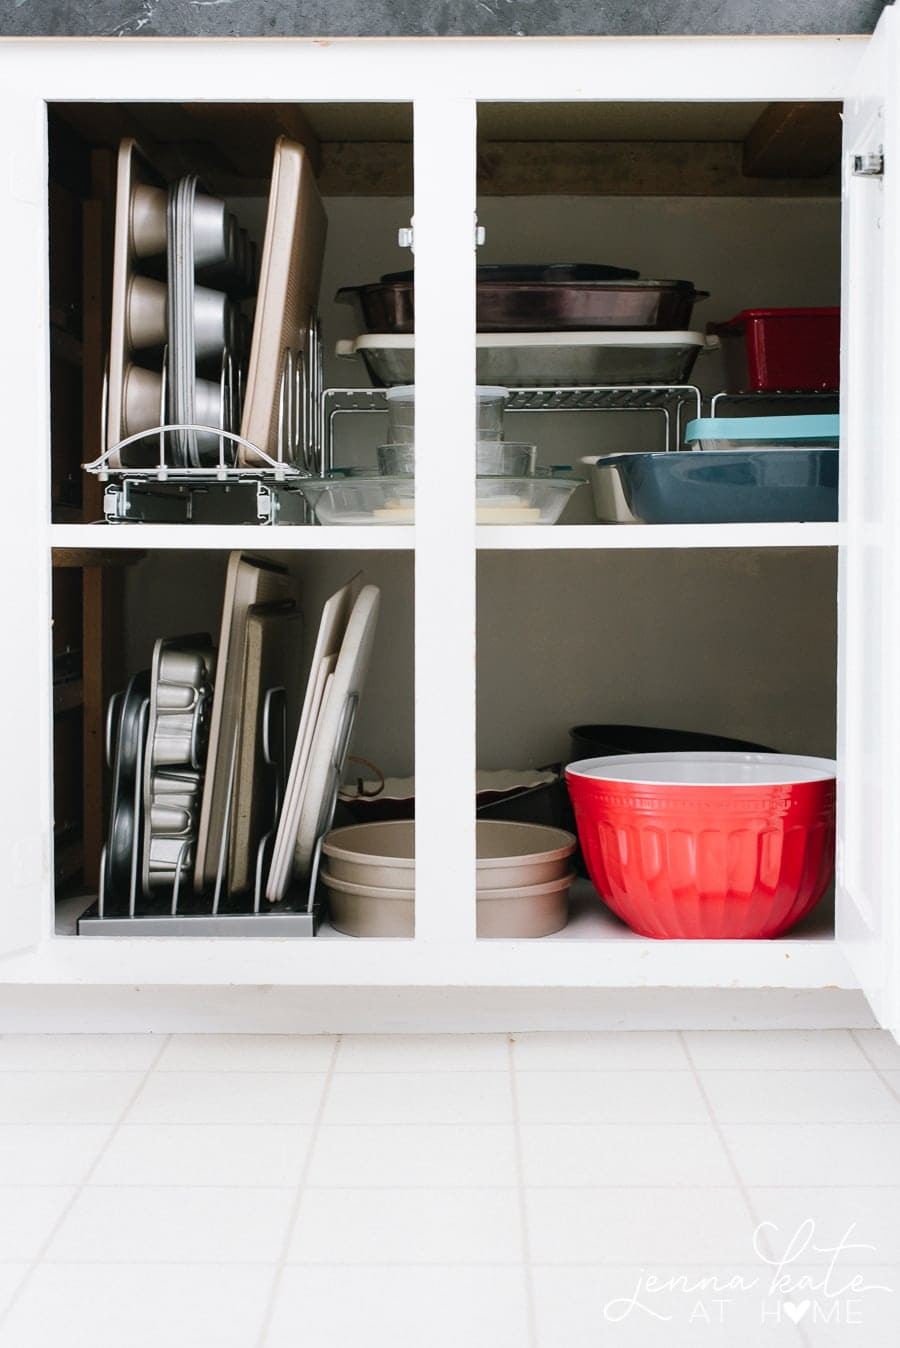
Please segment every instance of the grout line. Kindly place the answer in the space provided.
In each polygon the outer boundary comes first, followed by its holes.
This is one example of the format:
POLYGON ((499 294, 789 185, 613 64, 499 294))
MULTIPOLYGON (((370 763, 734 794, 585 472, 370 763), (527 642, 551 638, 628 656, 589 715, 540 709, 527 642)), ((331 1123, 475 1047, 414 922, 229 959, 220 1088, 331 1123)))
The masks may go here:
MULTIPOLYGON (((551 1129, 586 1128, 593 1130, 630 1128, 654 1128, 661 1132, 684 1128, 708 1128, 707 1119, 681 1120, 662 1123, 658 1114, 653 1120, 641 1115, 631 1117, 588 1119, 575 1123, 569 1118, 522 1120, 523 1127, 551 1129)), ((152 1121, 124 1122, 121 1126, 130 1131, 139 1129, 216 1128, 228 1129, 312 1127, 314 1121, 273 1122, 267 1117, 233 1121, 204 1117, 189 1121, 160 1118, 152 1121)), ((900 1129, 900 1118, 887 1118, 882 1120, 830 1119, 785 1120, 773 1118, 755 1119, 727 1119, 728 1127, 746 1128, 775 1127, 780 1129, 809 1128, 900 1129)), ((508 1128, 511 1121, 498 1119, 451 1121, 426 1117, 412 1122, 402 1119, 360 1122, 335 1122, 325 1125, 330 1129, 395 1130, 399 1128, 431 1129, 508 1128)), ((70 1123, 53 1123, 44 1118, 25 1118, 0 1121, 0 1141, 4 1129, 49 1127, 70 1129, 111 1126, 108 1119, 77 1120, 70 1123)), ((824 1184, 812 1187, 832 1187, 824 1184)), ((840 1184, 833 1187, 852 1187, 840 1184)))
POLYGON ((512 1106, 514 1149, 520 1226, 526 1295, 526 1314, 529 1348, 537 1348, 537 1334, 534 1291, 531 1256, 531 1248, 528 1221, 523 1151, 520 1127, 520 1116, 514 1045, 516 1041, 511 1034, 508 1038, 508 1069, 512 1106))
MULTIPOLYGON (((523 1126, 530 1128, 558 1129, 575 1128, 598 1130, 642 1127, 668 1131, 675 1129, 708 1127, 708 1120, 702 1119, 661 1122, 658 1114, 653 1120, 645 1116, 585 1120, 575 1123, 570 1119, 523 1120, 523 1126)), ((272 1122, 267 1116, 239 1121, 203 1118, 188 1121, 161 1118, 152 1121, 124 1122, 121 1126, 128 1130, 149 1129, 204 1128, 215 1127, 225 1129, 312 1127, 315 1121, 272 1122)), ((727 1119, 728 1126, 742 1128, 776 1127, 780 1129, 809 1128, 900 1129, 900 1118, 877 1120, 844 1119, 802 1120, 760 1119, 727 1119)), ((452 1122, 434 1118, 425 1118, 410 1122, 402 1119, 360 1122, 335 1122, 325 1125, 330 1129, 357 1129, 370 1130, 408 1128, 439 1128, 454 1129, 509 1128, 510 1119, 469 1120, 452 1122)), ((49 1122, 46 1118, 0 1121, 0 1141, 4 1128, 26 1128, 49 1127, 69 1129, 110 1126, 109 1120, 99 1119, 73 1121, 65 1124, 49 1122)), ((835 1186, 817 1185, 812 1187, 852 1187, 840 1184, 835 1186)))
POLYGON ((313 1159, 330 1089, 341 1047, 342 1037, 339 1033, 334 1038, 330 1062, 326 1073, 318 1106, 311 1126, 312 1130, 300 1177, 297 1183, 294 1200, 290 1211, 280 1254, 274 1274, 256 1343, 258 1348, 264 1348, 269 1337, 276 1304, 286 1265, 287 1257, 300 1214, 304 1194, 313 1159))
MULTIPOLYGON (((679 1029, 678 1033, 683 1049, 708 1112, 710 1122, 723 1150, 745 1207, 749 1215, 755 1232, 759 1229, 760 1219, 752 1201, 749 1191, 729 1146, 724 1131, 711 1102, 701 1074, 695 1064, 685 1032, 679 1029)), ((793 1326, 797 1329, 800 1340, 809 1347, 808 1340, 801 1326, 793 1326)), ((771 1258, 771 1249, 763 1238, 767 1252, 771 1258)), ((752 1259, 752 1250, 749 1257, 752 1259)))
MULTIPOLYGON (((441 1259, 412 1261, 374 1261, 342 1260, 339 1264, 332 1261, 291 1261, 290 1268, 393 1268, 411 1270, 426 1268, 505 1268, 520 1269, 524 1266, 517 1260, 504 1261, 495 1259, 476 1262, 458 1260, 441 1259)), ((708 1272, 710 1267, 709 1261, 699 1263, 686 1260, 648 1261, 568 1258, 560 1261, 536 1260, 532 1266, 537 1269, 579 1268, 614 1269, 661 1269, 708 1272)), ((140 1267, 228 1269, 261 1268, 272 1270, 276 1267, 272 1261, 244 1259, 230 1261, 214 1260, 205 1261, 185 1258, 164 1260, 141 1258, 140 1267)), ((133 1260, 75 1258, 48 1261, 54 1267, 135 1267, 133 1260)), ((886 1270, 896 1275, 896 1262, 876 1262, 857 1266, 860 1271, 886 1270)), ((796 1266, 804 1271, 826 1269, 832 1265, 830 1261, 802 1261, 796 1266)), ((755 1266, 748 1262, 717 1262, 716 1270, 738 1269, 746 1271, 755 1266)), ((0 1260, 0 1267, 24 1262, 15 1260, 0 1260)))
POLYGON ((869 1067, 876 1075, 892 1096, 900 1102, 900 1092, 886 1076, 886 1070, 892 1069, 884 1069, 875 1062, 864 1043, 857 1036, 857 1032, 850 1030, 850 1034, 866 1061, 869 1067))
POLYGON ((5 1325, 12 1311, 21 1298, 56 1236, 108 1151, 124 1120, 145 1086, 156 1065, 170 1042, 171 1035, 162 1035, 159 1048, 109 1130, 107 1136, 81 1180, 74 1188, 74 1192, 43 1242, 12 1297, 0 1316, 0 1329, 5 1325))
MULTIPOLYGON (((400 1183, 331 1183, 305 1184, 305 1190, 311 1192, 439 1192, 446 1193, 469 1192, 508 1192, 517 1187, 518 1181, 507 1184, 435 1183, 422 1184, 400 1183)), ((714 1192, 732 1193, 736 1186, 687 1181, 680 1183, 532 1183, 526 1186, 530 1190, 611 1193, 634 1192, 714 1192)), ((295 1190, 295 1184, 192 1182, 147 1181, 90 1184, 92 1191, 117 1190, 211 1190, 231 1192, 282 1192, 295 1190)), ((747 1185, 749 1191, 761 1190, 790 1193, 821 1191, 832 1193, 867 1191, 900 1196, 900 1185, 871 1183, 825 1184, 820 1182, 801 1184, 774 1184, 766 1182, 747 1185)), ((25 1183, 0 1182, 0 1195, 7 1191, 46 1191, 77 1187, 77 1181, 25 1183)), ((19 1263, 28 1261, 0 1258, 0 1263, 19 1263)))

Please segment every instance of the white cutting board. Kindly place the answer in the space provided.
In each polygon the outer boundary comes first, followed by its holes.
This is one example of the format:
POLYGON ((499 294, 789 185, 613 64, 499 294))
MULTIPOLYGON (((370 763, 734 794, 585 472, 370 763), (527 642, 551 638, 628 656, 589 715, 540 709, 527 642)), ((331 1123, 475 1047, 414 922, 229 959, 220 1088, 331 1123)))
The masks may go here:
POLYGON ((311 747, 308 780, 301 805, 294 851, 294 876, 302 881, 308 878, 317 840, 323 825, 323 813, 336 786, 334 762, 343 726, 348 698, 361 695, 373 646, 381 594, 377 587, 369 585, 361 589, 351 613, 331 684, 325 697, 311 747))
POLYGON ((268 879, 266 897, 272 902, 277 902, 284 898, 290 880, 293 854, 302 803, 307 783, 310 752, 326 695, 332 680, 337 657, 330 655, 321 660, 315 674, 315 681, 309 702, 310 714, 301 739, 298 733, 297 749, 292 766, 297 768, 293 782, 289 783, 281 816, 268 879))
POLYGON ((229 780, 240 724, 243 700, 244 653, 248 612, 252 605, 298 598, 296 584, 284 568, 266 560, 236 551, 229 556, 219 641, 209 740, 198 836, 194 886, 199 890, 215 880, 222 852, 223 832, 229 804, 229 780))
POLYGON ((321 707, 327 678, 334 670, 352 609, 360 588, 359 574, 327 600, 323 607, 289 773, 284 804, 279 822, 265 895, 272 903, 283 899, 290 879, 291 859, 297 834, 300 808, 313 737, 321 707))
MULTIPOLYGON (((327 220, 308 153, 304 147, 282 136, 276 142, 261 266, 257 305, 254 320, 241 431, 242 437, 276 458, 277 454, 281 377, 285 349, 296 356, 305 344, 310 313, 317 306, 325 243, 327 220)), ((260 457, 242 445, 238 448, 238 464, 259 466, 260 457)))

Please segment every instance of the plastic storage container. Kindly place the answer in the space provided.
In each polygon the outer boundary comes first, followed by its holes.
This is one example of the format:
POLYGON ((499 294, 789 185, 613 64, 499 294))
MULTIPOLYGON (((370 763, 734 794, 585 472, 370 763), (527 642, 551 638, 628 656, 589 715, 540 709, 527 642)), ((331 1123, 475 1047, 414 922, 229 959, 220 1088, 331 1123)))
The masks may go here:
POLYGON ((780 416, 739 418, 701 418, 688 422, 685 432, 685 443, 692 448, 710 451, 731 449, 819 448, 834 448, 839 444, 840 420, 837 414, 821 415, 780 416))
POLYGON ((606 904, 640 935, 666 939, 764 939, 781 935, 809 912, 825 892, 833 871, 835 811, 835 764, 830 760, 783 755, 699 752, 620 756, 572 763, 565 772, 590 878, 606 904))
POLYGON ((726 384, 728 392, 820 391, 838 390, 840 377, 840 310, 836 307, 824 308, 753 309, 743 311, 727 322, 709 324, 707 330, 722 339, 726 384))
MULTIPOLYGON (((391 444, 415 444, 415 389, 414 384, 390 388, 386 393, 389 420, 388 439, 391 444)), ((503 439, 503 415, 508 396, 508 389, 497 386, 480 386, 475 389, 478 407, 477 418, 478 439, 483 441, 503 439)))
MULTIPOLYGON (((476 470, 477 474, 521 477, 535 474, 536 445, 499 440, 478 441, 476 448, 476 470)), ((380 471, 388 476, 409 475, 415 472, 415 446, 410 444, 378 446, 378 460, 380 471)))

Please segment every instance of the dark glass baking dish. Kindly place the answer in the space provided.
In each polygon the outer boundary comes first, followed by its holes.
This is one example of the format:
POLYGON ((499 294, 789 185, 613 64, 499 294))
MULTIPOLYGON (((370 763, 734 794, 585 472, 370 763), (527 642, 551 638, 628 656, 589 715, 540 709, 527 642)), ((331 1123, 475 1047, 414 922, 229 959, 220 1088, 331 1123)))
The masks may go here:
MULTIPOLYGON (((681 280, 605 280, 583 279, 551 280, 499 280, 483 276, 480 267, 476 287, 477 329, 481 332, 547 332, 656 329, 681 330, 689 328, 694 304, 709 293, 696 290, 692 282, 681 280)), ((404 279, 385 279, 369 285, 342 287, 335 298, 354 307, 362 329, 367 332, 401 334, 414 332, 414 284, 409 273, 396 275, 404 279)))

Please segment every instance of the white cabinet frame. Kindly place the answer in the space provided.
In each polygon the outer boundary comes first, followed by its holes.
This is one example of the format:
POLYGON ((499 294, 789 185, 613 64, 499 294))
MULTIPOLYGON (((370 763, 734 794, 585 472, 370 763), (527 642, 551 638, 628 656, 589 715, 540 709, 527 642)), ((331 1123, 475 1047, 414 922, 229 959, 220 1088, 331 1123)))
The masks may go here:
MULTIPOLYGON (((844 537, 835 525, 635 530, 588 528, 475 530, 473 478, 439 473, 443 453, 460 461, 459 445, 473 441, 474 397, 442 400, 441 386, 473 387, 475 128, 478 101, 754 101, 841 100, 852 91, 869 38, 755 38, 435 40, 0 40, 0 203, 8 277, 0 335, 7 461, 17 458, 0 505, 1 588, 13 656, 4 675, 3 742, 12 765, 0 788, 0 853, 9 859, 0 927, 0 983, 550 988, 855 988, 858 984, 838 941, 650 942, 628 935, 609 941, 482 942, 474 936, 475 565, 477 547, 552 548, 822 545, 844 537), (238 90, 242 102, 289 101, 411 101, 414 111, 418 424, 434 452, 420 460, 415 530, 278 530, 277 539, 249 528, 144 526, 110 529, 49 524, 49 441, 46 160, 47 101, 216 101, 238 90), (416 554, 416 762, 419 853, 416 939, 408 942, 244 940, 91 940, 53 936, 50 806, 50 549, 53 545, 289 549, 413 547, 416 554)), ((895 14, 887 12, 878 31, 896 32, 895 14)))

